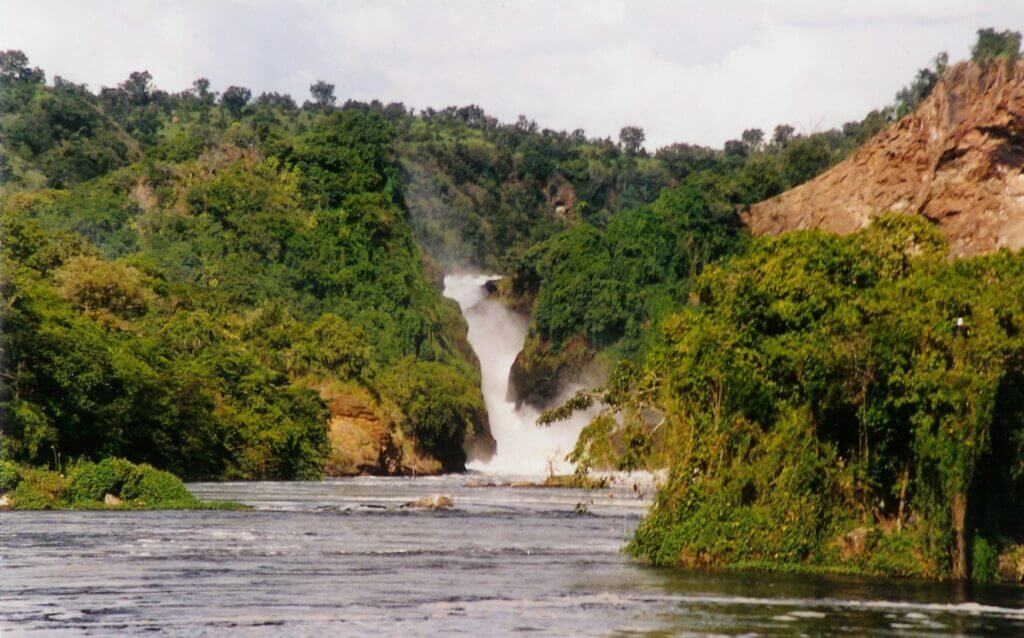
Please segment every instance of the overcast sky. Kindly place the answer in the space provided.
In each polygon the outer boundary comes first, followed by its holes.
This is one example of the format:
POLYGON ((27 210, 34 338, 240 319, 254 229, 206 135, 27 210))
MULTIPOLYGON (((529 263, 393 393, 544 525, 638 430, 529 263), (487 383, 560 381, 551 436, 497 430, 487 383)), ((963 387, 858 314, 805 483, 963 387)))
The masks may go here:
POLYGON ((1024 29, 1024 0, 803 0, 788 2, 745 0, 630 2, 610 0, 511 2, 457 0, 419 1, 152 0, 98 1, 0 0, 0 49, 22 48, 35 66, 91 87, 113 86, 134 70, 150 70, 159 88, 178 92, 203 75, 219 90, 233 83, 250 87, 255 93, 277 90, 305 100, 310 82, 321 79, 334 83, 339 99, 398 101, 417 108, 475 103, 505 122, 523 113, 545 127, 569 130, 582 127, 591 136, 616 136, 620 127, 629 123, 646 129, 650 150, 677 140, 718 146, 751 126, 769 131, 783 121, 803 132, 823 130, 863 116, 869 109, 882 106, 942 49, 954 60, 965 59, 979 27, 1024 29))

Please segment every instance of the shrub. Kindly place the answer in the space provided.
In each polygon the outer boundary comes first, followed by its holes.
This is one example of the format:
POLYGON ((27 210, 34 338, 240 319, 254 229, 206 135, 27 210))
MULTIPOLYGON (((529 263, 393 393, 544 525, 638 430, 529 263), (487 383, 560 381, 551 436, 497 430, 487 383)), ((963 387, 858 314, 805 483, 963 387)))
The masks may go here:
POLYGON ((136 469, 134 465, 123 459, 111 458, 95 463, 83 463, 72 469, 70 473, 70 482, 65 497, 69 502, 74 503, 84 501, 102 501, 107 493, 123 497, 123 488, 132 476, 136 469))
POLYGON ((973 539, 972 556, 971 555, 972 563, 971 575, 973 580, 977 582, 992 582, 998 579, 999 557, 996 547, 983 537, 979 535, 973 539))
POLYGON ((190 502, 196 500, 179 478, 168 472, 156 469, 149 465, 145 464, 135 467, 123 485, 120 496, 127 500, 137 500, 149 506, 155 506, 178 502, 190 502))
POLYGON ((21 477, 18 468, 13 462, 2 460, 0 463, 0 492, 6 493, 16 488, 21 481, 21 477))
POLYGON ((999 58, 1005 58, 1010 64, 1019 57, 1022 37, 1021 33, 1008 30, 998 32, 991 28, 978 29, 978 40, 971 49, 972 59, 975 63, 984 66, 999 58))
POLYGON ((484 410, 479 388, 468 378, 452 367, 442 363, 418 361, 407 358, 397 365, 387 382, 388 392, 405 416, 402 428, 417 440, 424 450, 439 460, 447 471, 461 470, 466 460, 462 445, 466 435, 472 433, 474 426, 484 410))
POLYGON ((10 492, 10 498, 16 508, 21 509, 49 509, 59 504, 59 498, 66 486, 65 479, 58 473, 39 468, 15 467, 14 470, 20 478, 15 488, 10 492))

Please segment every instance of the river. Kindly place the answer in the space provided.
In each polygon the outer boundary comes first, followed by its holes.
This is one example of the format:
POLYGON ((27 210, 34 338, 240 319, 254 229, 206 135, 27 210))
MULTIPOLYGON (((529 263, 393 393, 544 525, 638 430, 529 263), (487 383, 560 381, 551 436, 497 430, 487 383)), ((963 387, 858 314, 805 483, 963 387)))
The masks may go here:
POLYGON ((1000 586, 975 586, 869 579, 730 573, 704 573, 657 569, 634 563, 622 550, 650 502, 649 480, 624 477, 609 490, 542 489, 512 485, 526 473, 534 480, 551 469, 569 469, 564 459, 586 417, 544 430, 533 426, 536 413, 507 401, 507 372, 525 337, 525 322, 481 293, 482 275, 448 278, 446 292, 459 301, 470 325, 470 340, 483 365, 483 390, 499 450, 491 459, 474 461, 468 474, 412 478, 365 477, 308 482, 195 483, 188 487, 201 498, 234 500, 253 506, 250 511, 60 512, 0 512, 0 635, 78 634, 261 635, 501 636, 516 633, 556 636, 774 635, 840 633, 859 635, 1024 635, 1024 588, 1000 586), (453 496, 454 509, 436 512, 401 507, 421 496, 440 493, 453 496))
POLYGON ((608 492, 475 486, 473 481, 502 481, 498 476, 467 475, 426 478, 354 478, 305 483, 202 483, 189 486, 200 497, 239 500, 255 507, 253 511, 79 512, 3 512, 0 519, 3 570, 0 576, 0 633, 6 637, 29 633, 60 634, 281 635, 500 636, 523 631, 545 636, 748 634, 849 632, 855 635, 960 634, 1024 635, 1024 596, 1019 588, 979 587, 969 590, 946 584, 777 575, 696 573, 648 568, 633 562, 621 551, 645 506, 628 483, 608 492), (400 504, 430 493, 452 494, 456 507, 448 513, 401 509, 400 504), (575 513, 582 501, 588 513, 575 513))

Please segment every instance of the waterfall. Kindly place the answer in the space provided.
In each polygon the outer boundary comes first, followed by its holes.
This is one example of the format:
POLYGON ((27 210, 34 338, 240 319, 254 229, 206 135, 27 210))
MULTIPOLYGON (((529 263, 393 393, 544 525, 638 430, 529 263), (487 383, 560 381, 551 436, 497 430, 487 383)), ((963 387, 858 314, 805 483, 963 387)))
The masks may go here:
POLYGON ((574 467, 564 458, 573 448, 580 432, 590 418, 585 414, 577 414, 570 419, 545 427, 536 426, 539 411, 525 405, 517 408, 514 402, 508 400, 509 373, 515 359, 525 343, 528 320, 496 300, 489 299, 483 284, 498 277, 479 274, 455 274, 444 277, 444 295, 457 301, 468 324, 468 339, 480 362, 482 390, 492 434, 497 444, 496 454, 487 462, 469 460, 468 469, 491 473, 517 475, 543 475, 553 471, 560 474, 571 472, 574 467))

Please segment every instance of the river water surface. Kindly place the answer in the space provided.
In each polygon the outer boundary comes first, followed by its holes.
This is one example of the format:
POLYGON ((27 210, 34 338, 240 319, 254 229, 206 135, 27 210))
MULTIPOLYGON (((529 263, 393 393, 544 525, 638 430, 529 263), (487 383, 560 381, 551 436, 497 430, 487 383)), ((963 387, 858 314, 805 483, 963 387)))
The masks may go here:
POLYGON ((83 512, 5 512, 0 515, 0 545, 3 551, 0 579, 0 632, 6 637, 27 633, 64 634, 283 635, 498 636, 527 631, 541 636, 845 633, 856 635, 983 634, 1024 636, 1024 593, 1020 588, 991 587, 966 590, 947 585, 893 581, 680 572, 636 565, 621 550, 646 505, 627 483, 612 490, 598 491, 475 486, 502 478, 469 475, 428 478, 353 478, 320 482, 192 484, 190 489, 203 498, 236 499, 254 506, 253 511, 83 512), (430 493, 452 494, 456 508, 445 513, 402 508, 401 504, 430 493))

